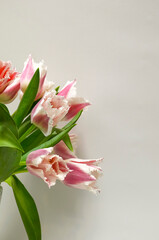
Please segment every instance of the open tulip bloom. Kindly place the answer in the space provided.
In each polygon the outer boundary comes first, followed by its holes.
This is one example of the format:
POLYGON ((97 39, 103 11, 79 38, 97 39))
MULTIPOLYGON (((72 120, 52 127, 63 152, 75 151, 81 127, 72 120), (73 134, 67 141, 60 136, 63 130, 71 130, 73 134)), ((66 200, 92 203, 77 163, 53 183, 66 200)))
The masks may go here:
POLYGON ((78 158, 75 152, 77 145, 77 135, 69 133, 76 124, 83 111, 90 105, 89 101, 77 96, 76 91, 76 80, 69 82, 61 89, 58 87, 54 88, 54 83, 47 81, 46 77, 47 73, 47 68, 42 60, 40 63, 35 63, 30 55, 24 65, 24 70, 20 73, 13 69, 10 62, 6 62, 0 61, 0 183, 5 182, 12 187, 16 202, 29 239, 41 240, 41 227, 38 212, 34 201, 32 197, 16 175, 20 173, 28 173, 40 178, 51 188, 58 181, 70 187, 87 190, 96 193, 100 191, 96 185, 96 181, 102 173, 101 169, 98 165, 102 159, 82 159, 78 158), (10 115, 8 108, 5 104, 12 102, 19 93, 20 99, 20 103, 13 115, 10 115), (59 129, 59 122, 62 127, 59 129))

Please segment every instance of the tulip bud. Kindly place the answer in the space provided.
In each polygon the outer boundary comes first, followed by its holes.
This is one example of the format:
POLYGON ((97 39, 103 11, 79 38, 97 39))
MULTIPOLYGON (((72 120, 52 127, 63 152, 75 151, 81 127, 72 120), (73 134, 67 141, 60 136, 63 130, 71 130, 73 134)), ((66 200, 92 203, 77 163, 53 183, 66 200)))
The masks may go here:
POLYGON ((47 71, 47 67, 45 65, 43 59, 41 62, 37 63, 35 63, 31 56, 32 55, 30 55, 24 64, 24 68, 21 74, 20 81, 21 96, 22 95, 23 95, 34 74, 37 69, 38 68, 39 68, 40 74, 40 80, 38 92, 35 100, 37 100, 41 98, 44 95, 45 91, 46 91, 52 88, 54 84, 51 82, 47 82, 45 78, 46 78, 47 71))
POLYGON ((18 72, 16 72, 14 68, 13 70, 10 62, 6 62, 0 61, 0 102, 3 103, 9 103, 14 100, 15 96, 16 97, 19 90, 20 89, 19 76, 18 72))

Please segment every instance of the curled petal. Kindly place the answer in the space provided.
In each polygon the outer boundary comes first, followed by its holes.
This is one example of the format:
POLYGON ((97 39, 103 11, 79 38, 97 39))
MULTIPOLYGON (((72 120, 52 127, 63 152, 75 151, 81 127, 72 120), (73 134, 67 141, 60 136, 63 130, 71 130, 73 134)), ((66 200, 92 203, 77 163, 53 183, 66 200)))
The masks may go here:
POLYGON ((79 98, 75 97, 76 98, 70 98, 68 101, 70 107, 68 112, 64 119, 65 120, 69 120, 74 117, 77 113, 83 109, 84 109, 88 106, 91 105, 88 101, 83 98, 79 98))
POLYGON ((75 89, 76 80, 72 81, 68 81, 64 87, 58 94, 60 96, 62 96, 68 99, 69 98, 77 96, 76 95, 76 87, 75 89))
POLYGON ((100 167, 96 166, 102 159, 90 160, 84 160, 72 158, 67 160, 66 159, 67 165, 70 171, 65 178, 63 182, 67 185, 76 188, 85 189, 91 191, 95 193, 99 192, 99 189, 95 186, 97 178, 102 175, 102 171, 100 167))
POLYGON ((52 154, 53 148, 51 147, 49 148, 41 149, 31 152, 28 156, 26 161, 27 165, 32 164, 36 166, 37 166, 42 162, 42 158, 50 154, 51 152, 52 154))
POLYGON ((5 89, 0 95, 0 102, 6 104, 11 102, 15 99, 20 88, 20 84, 19 79, 18 77, 17 79, 8 85, 5 89))

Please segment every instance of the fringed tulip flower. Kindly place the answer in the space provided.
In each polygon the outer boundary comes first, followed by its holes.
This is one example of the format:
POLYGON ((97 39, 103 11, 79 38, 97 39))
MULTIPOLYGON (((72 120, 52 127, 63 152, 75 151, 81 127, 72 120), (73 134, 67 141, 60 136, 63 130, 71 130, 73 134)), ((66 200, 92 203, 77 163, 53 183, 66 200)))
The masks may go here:
POLYGON ((69 171, 65 161, 59 156, 54 154, 53 152, 53 148, 49 148, 45 149, 41 149, 31 152, 28 156, 26 162, 27 168, 30 173, 44 180, 48 185, 50 187, 54 185, 55 185, 57 179, 63 181, 69 171))
POLYGON ((76 97, 76 87, 75 89, 76 80, 75 80, 71 82, 67 82, 63 89, 58 93, 59 96, 63 96, 64 97, 68 100, 69 107, 69 111, 68 112, 63 120, 69 120, 75 116, 79 111, 90 105, 90 103, 86 100, 85 99, 80 97, 76 97))
POLYGON ((39 128, 43 133, 46 136, 50 135, 53 127, 62 119, 64 118, 64 117, 67 113, 69 109, 68 101, 63 97, 61 96, 56 95, 54 91, 50 92, 46 92, 42 99, 39 101, 33 109, 31 113, 31 122, 39 128))
POLYGON ((46 136, 50 135, 53 127, 60 121, 63 120, 68 120, 75 116, 78 112, 87 106, 91 104, 90 103, 82 98, 75 97, 76 93, 76 89, 74 85, 75 85, 76 81, 72 81, 67 84, 66 85, 56 96, 56 94, 54 90, 50 91, 47 91, 42 98, 37 104, 32 111, 31 116, 31 122, 39 128, 43 133, 46 136))
MULTIPOLYGON (((28 156, 26 162, 27 168, 30 173, 34 175, 43 179, 47 183, 49 187, 55 185, 57 179, 58 180, 62 181, 65 185, 76 188, 88 190, 94 193, 101 191, 96 187, 96 181, 102 173, 101 169, 98 165, 102 159, 92 159, 88 160, 78 159, 65 145, 62 140, 52 148, 41 149, 31 152, 28 156)), ((70 136, 74 142, 74 135, 70 136)))
POLYGON ((19 77, 19 73, 14 70, 16 69, 12 69, 11 63, 10 62, 6 62, 0 61, 0 102, 3 103, 9 103, 14 100, 14 99, 17 95, 18 92, 20 88, 19 77))
POLYGON ((40 99, 44 94, 45 92, 53 87, 53 83, 51 82, 46 81, 47 68, 44 64, 43 59, 41 62, 37 63, 36 64, 30 55, 24 64, 24 68, 21 75, 20 79, 20 83, 21 95, 24 93, 35 72, 37 69, 38 67, 40 71, 40 80, 38 92, 36 98, 36 100, 40 99))
MULTIPOLYGON (((66 176, 63 181, 64 184, 71 187, 83 189, 91 191, 94 193, 96 193, 100 191, 96 186, 96 180, 97 180, 100 175, 101 177, 102 172, 101 168, 97 166, 102 160, 102 158, 98 159, 92 159, 88 160, 78 159, 74 153, 70 151, 64 143, 65 142, 61 141, 59 143, 54 146, 54 153, 58 155, 64 159, 69 169, 70 170, 66 176)), ((76 139, 75 135, 70 135, 70 136, 73 146, 75 142, 76 144, 76 139)))

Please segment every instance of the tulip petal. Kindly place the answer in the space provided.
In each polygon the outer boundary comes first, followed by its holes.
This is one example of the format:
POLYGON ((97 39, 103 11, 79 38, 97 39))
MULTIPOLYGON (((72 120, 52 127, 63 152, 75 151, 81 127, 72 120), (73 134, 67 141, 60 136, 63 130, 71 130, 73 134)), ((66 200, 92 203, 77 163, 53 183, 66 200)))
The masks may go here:
POLYGON ((97 179, 91 175, 88 174, 86 170, 86 172, 82 170, 80 164, 78 164, 78 165, 71 162, 72 163, 67 163, 68 168, 71 170, 67 175, 64 181, 66 184, 73 185, 78 184, 83 182, 94 181, 97 179))
POLYGON ((36 70, 39 68, 40 74, 40 80, 39 87, 37 95, 35 99, 36 100, 40 99, 44 94, 47 89, 45 89, 46 83, 45 85, 46 80, 47 68, 45 65, 43 60, 38 63, 35 63, 30 54, 29 56, 25 63, 24 64, 24 68, 21 75, 20 80, 20 87, 22 92, 24 93, 36 70))
POLYGON ((29 83, 33 76, 35 71, 34 70, 33 65, 33 61, 31 55, 29 55, 29 56, 25 63, 24 64, 24 68, 21 75, 20 80, 21 90, 24 92, 26 89, 29 83))
POLYGON ((19 78, 18 74, 15 70, 14 68, 13 70, 10 62, 4 62, 0 60, 0 102, 3 103, 8 103, 12 101, 13 101, 16 96, 18 91, 19 91, 20 86, 19 82, 19 78))
MULTIPOLYGON (((59 143, 54 146, 54 153, 62 157, 64 160, 72 158, 76 158, 75 154, 71 151, 69 149, 63 141, 60 141, 59 143)), ((70 134, 71 143, 72 143, 74 149, 76 147, 77 137, 75 134, 70 134)))
POLYGON ((68 112, 63 120, 69 120, 75 116, 78 112, 90 105, 91 105, 88 101, 83 98, 79 98, 75 97, 76 98, 72 98, 68 100, 69 105, 70 107, 68 112))
MULTIPOLYGON (((35 161, 34 164, 38 165, 39 163, 39 161, 37 162, 35 160, 40 158, 40 157, 49 155, 53 150, 53 149, 51 146, 50 148, 46 148, 37 150, 30 153, 27 158, 26 163, 29 164, 34 162, 32 161, 35 161)), ((40 161, 41 163, 41 160, 40 161)))
POLYGON ((58 94, 60 96, 62 96, 66 98, 70 98, 75 96, 76 94, 76 88, 73 86, 76 84, 76 80, 72 81, 68 81, 64 87, 58 94))
POLYGON ((65 184, 71 187, 83 189, 91 191, 95 193, 99 192, 99 189, 95 186, 97 178, 102 175, 102 171, 100 167, 96 166, 102 159, 96 159, 84 160, 76 158, 71 158, 73 159, 69 159, 65 160, 70 171, 66 176, 63 182, 65 184))
POLYGON ((1 103, 5 103, 5 104, 9 103, 14 100, 17 95, 18 92, 20 88, 20 84, 19 79, 18 77, 17 79, 13 81, 10 85, 8 85, 5 89, 0 95, 0 101, 1 103))

